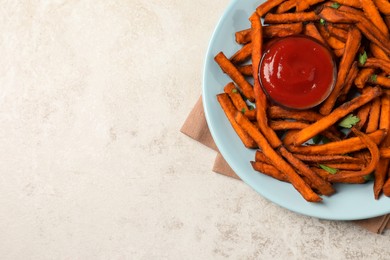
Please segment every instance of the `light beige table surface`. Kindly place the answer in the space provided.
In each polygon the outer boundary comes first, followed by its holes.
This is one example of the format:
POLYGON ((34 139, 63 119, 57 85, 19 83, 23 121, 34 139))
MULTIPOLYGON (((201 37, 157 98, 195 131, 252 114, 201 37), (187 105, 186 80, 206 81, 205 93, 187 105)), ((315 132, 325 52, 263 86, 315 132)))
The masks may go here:
POLYGON ((202 66, 207 45, 213 29, 230 0, 165 0, 119 0, 115 1, 89 0, 26 0, 22 1, 0 1, 0 154, 0 253, 1 259, 279 259, 390 259, 390 231, 381 236, 372 234, 349 223, 325 221, 297 215, 268 202, 244 184, 211 172, 215 153, 179 133, 180 127, 201 93, 202 66))

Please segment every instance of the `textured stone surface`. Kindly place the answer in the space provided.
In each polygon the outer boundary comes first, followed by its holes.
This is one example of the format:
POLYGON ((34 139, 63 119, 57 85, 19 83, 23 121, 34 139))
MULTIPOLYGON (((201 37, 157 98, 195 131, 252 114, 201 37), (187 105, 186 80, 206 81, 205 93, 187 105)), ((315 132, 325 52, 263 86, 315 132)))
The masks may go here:
POLYGON ((151 0, 104 1, 100 0, 23 0, 19 1, 0 1, 0 90, 0 191, 0 254, 2 259, 184 259, 224 259, 288 258, 303 259, 321 258, 336 259, 389 259, 389 231, 382 236, 369 233, 349 223, 326 221, 300 216, 271 204, 242 183, 211 172, 215 153, 179 133, 181 125, 200 94, 203 59, 212 30, 229 1, 151 0))

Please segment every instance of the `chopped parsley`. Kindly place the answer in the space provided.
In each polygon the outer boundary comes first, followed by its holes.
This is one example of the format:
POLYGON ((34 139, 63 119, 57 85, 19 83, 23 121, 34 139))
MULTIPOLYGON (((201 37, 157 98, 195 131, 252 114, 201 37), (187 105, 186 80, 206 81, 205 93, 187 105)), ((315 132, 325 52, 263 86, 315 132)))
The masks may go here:
POLYGON ((378 75, 375 74, 371 75, 370 80, 371 82, 376 83, 377 81, 377 76, 378 75))
POLYGON ((333 3, 332 3, 331 7, 335 9, 338 9, 341 5, 339 3, 335 2, 333 3))
POLYGON ((244 108, 242 108, 241 112, 244 114, 246 111, 246 109, 244 108))
POLYGON ((238 91, 235 87, 233 90, 232 88, 232 93, 238 93, 238 91))
POLYGON ((339 123, 339 126, 346 128, 350 128, 355 125, 360 121, 360 118, 356 116, 355 116, 352 114, 351 114, 347 116, 339 123))
POLYGON ((367 54, 365 50, 364 52, 359 54, 359 63, 362 65, 364 65, 367 60, 368 56, 367 58, 367 54))
POLYGON ((336 174, 338 170, 334 168, 321 164, 319 164, 319 167, 328 172, 331 174, 336 174))

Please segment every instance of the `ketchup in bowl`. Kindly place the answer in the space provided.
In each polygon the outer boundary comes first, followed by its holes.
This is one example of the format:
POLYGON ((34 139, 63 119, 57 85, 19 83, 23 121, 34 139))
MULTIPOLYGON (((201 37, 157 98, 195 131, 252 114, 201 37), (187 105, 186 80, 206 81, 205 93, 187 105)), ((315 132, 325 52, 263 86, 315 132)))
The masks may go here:
POLYGON ((259 77, 260 83, 265 92, 271 100, 284 107, 296 109, 304 109, 316 106, 325 100, 329 95, 333 88, 335 83, 337 70, 335 64, 334 58, 328 49, 316 40, 310 37, 302 36, 291 36, 289 37, 281 38, 266 46, 259 69, 259 77))

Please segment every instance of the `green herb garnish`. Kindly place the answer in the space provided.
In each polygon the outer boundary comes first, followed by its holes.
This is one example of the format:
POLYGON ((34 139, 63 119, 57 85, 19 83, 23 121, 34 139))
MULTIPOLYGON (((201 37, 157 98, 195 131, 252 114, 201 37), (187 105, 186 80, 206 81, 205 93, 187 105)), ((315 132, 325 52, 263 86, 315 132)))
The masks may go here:
POLYGON ((325 20, 321 18, 320 20, 320 24, 323 25, 327 24, 326 23, 326 21, 325 20))
POLYGON ((248 106, 249 110, 254 110, 255 109, 254 106, 250 105, 248 106))
POLYGON ((238 93, 238 90, 234 88, 233 90, 232 88, 232 93, 238 93))
POLYGON ((365 50, 364 52, 359 54, 359 63, 362 65, 364 65, 367 60, 368 56, 367 58, 367 54, 365 50))
POLYGON ((377 81, 377 76, 378 75, 375 74, 371 75, 370 80, 371 82, 376 83, 377 81))
POLYGON ((339 3, 335 2, 333 3, 332 3, 331 7, 337 9, 341 6, 339 3))
POLYGON ((360 117, 359 119, 358 117, 353 115, 354 114, 351 114, 347 116, 339 123, 339 126, 346 128, 350 128, 356 124, 360 121, 360 117))
POLYGON ((336 174, 338 170, 334 168, 321 164, 320 163, 319 167, 328 172, 331 174, 336 174))
POLYGON ((362 177, 367 181, 373 181, 375 178, 373 174, 372 173, 364 176, 362 177))
POLYGON ((241 112, 244 114, 246 111, 246 109, 244 108, 242 108, 241 112))

